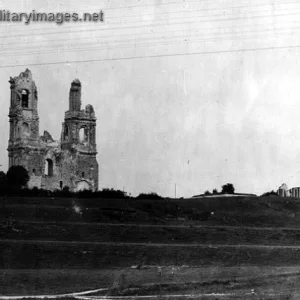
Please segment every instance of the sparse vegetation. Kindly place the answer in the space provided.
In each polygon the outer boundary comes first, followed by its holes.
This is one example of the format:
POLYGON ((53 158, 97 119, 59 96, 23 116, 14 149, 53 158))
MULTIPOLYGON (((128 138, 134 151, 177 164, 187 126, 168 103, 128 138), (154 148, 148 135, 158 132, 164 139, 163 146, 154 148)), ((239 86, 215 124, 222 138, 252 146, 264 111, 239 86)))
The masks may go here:
POLYGON ((212 191, 213 194, 218 194, 218 193, 217 189, 213 189, 213 193, 212 191))
POLYGON ((232 183, 228 183, 224 185, 223 184, 221 191, 222 192, 217 192, 219 191, 215 188, 214 188, 211 193, 209 190, 207 190, 205 191, 203 195, 208 196, 214 195, 229 194, 234 194, 235 190, 235 189, 232 183))
POLYGON ((271 246, 299 246, 300 226, 300 203, 298 199, 266 196, 262 197, 227 196, 209 197, 201 199, 165 199, 153 193, 134 198, 128 196, 122 192, 106 189, 93 193, 87 190, 72 194, 68 190, 49 192, 37 189, 30 190, 25 188, 21 197, 7 197, 6 205, 0 211, 0 219, 3 220, 0 233, 0 275, 0 289, 4 295, 22 293, 21 285, 30 286, 23 294, 53 294, 53 289, 58 293, 103 287, 109 288, 105 295, 137 295, 161 294, 173 292, 179 293, 220 291, 234 293, 250 287, 281 289, 285 286, 289 293, 287 282, 295 285, 300 266, 298 260, 298 249, 274 247, 271 246), (13 226, 3 226, 6 215, 12 216, 13 226), (36 193, 39 197, 25 196, 26 193, 36 193), (54 288, 58 281, 64 283, 54 288), (267 244, 271 247, 260 247, 267 244), (75 209, 80 207, 80 213, 75 209), (68 198, 65 193, 70 193, 68 198))
POLYGON ((221 194, 234 194, 235 190, 235 189, 232 183, 228 183, 224 185, 223 184, 221 194))
POLYGON ((262 197, 265 196, 280 196, 273 190, 269 192, 267 192, 261 195, 262 197))
POLYGON ((136 199, 161 199, 163 198, 156 193, 152 192, 150 193, 142 193, 137 196, 136 199))
POLYGON ((29 178, 28 171, 22 166, 17 165, 19 166, 14 166, 10 167, 6 175, 8 185, 11 187, 18 189, 23 188, 21 187, 26 187, 29 180, 29 178))
POLYGON ((5 192, 7 185, 7 179, 6 174, 2 171, 0 171, 0 196, 5 194, 5 192))

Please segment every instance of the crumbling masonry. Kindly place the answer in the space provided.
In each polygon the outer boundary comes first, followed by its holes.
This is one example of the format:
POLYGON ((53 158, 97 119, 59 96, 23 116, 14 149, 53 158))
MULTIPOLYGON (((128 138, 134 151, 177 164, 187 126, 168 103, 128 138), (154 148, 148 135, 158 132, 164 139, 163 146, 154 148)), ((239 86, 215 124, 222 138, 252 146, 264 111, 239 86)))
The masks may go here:
POLYGON ((61 189, 68 186, 71 191, 77 191, 85 189, 94 190, 98 190, 98 164, 96 158, 96 118, 92 105, 87 105, 83 111, 81 108, 81 82, 76 78, 71 84, 69 99, 69 110, 65 114, 60 141, 55 141, 47 131, 44 132, 43 136, 39 136, 39 120, 37 107, 38 103, 38 95, 36 86, 30 71, 27 69, 18 76, 10 79, 11 98, 9 114, 10 129, 8 150, 9 160, 9 167, 16 165, 21 165, 27 169, 30 176, 30 180, 28 184, 29 188, 36 187, 50 190, 61 189))

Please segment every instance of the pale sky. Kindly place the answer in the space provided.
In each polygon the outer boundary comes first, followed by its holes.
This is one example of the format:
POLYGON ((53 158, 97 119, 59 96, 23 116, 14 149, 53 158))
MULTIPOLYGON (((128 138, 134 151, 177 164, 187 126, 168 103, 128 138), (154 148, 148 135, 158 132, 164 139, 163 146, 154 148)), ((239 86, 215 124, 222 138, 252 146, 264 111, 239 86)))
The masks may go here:
POLYGON ((141 192, 155 192, 163 196, 174 197, 174 185, 177 184, 177 197, 187 197, 217 188, 229 182, 233 183, 237 191, 260 194, 277 188, 285 181, 289 187, 300 186, 300 1, 260 0, 199 0, 195 1, 169 0, 84 1, 2 0, 0 8, 14 12, 66 12, 79 13, 104 11, 104 22, 90 23, 65 23, 61 25, 50 23, 22 23, 0 22, 0 114, 0 128, 2 137, 0 144, 0 164, 3 171, 7 171, 8 161, 7 151, 9 123, 8 115, 10 98, 9 77, 16 76, 29 67, 38 88, 39 97, 40 135, 45 130, 49 131, 55 139, 59 139, 64 113, 68 108, 68 97, 71 80, 79 78, 82 84, 82 105, 90 104, 94 106, 97 118, 97 142, 99 170, 99 188, 117 188, 137 196, 141 192))

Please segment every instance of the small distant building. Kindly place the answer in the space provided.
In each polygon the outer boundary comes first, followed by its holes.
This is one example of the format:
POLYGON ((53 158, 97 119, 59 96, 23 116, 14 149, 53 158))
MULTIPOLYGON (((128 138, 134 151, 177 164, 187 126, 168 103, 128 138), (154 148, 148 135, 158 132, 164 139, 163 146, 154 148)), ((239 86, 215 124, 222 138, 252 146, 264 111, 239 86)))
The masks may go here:
POLYGON ((287 184, 283 183, 279 188, 277 192, 279 196, 283 197, 287 197, 300 198, 300 187, 294 187, 290 189, 289 190, 287 184))
POLYGON ((288 189, 288 187, 286 183, 283 183, 279 188, 277 192, 279 196, 284 197, 290 197, 290 193, 288 189))
POLYGON ((300 198, 300 187, 294 187, 289 190, 290 196, 290 197, 299 198, 300 198))

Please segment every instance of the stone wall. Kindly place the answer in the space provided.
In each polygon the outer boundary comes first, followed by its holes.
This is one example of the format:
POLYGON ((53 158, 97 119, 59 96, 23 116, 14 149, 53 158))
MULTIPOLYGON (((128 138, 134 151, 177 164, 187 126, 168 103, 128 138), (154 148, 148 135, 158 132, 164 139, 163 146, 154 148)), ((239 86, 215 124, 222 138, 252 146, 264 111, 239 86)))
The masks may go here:
POLYGON ((33 174, 33 175, 30 176, 30 179, 28 183, 28 188, 32 188, 34 187, 41 188, 41 186, 42 176, 37 176, 33 174))
POLYGON ((39 137, 39 122, 37 110, 37 90, 30 71, 27 70, 18 76, 10 79, 11 87, 10 128, 10 135, 8 151, 9 153, 9 166, 16 165, 22 165, 27 169, 30 176, 30 180, 28 184, 29 188, 36 187, 50 190, 61 189, 67 186, 71 191, 75 191, 86 188, 94 190, 98 190, 98 164, 96 158, 96 120, 93 107, 87 104, 85 110, 81 110, 81 84, 78 79, 74 80, 71 85, 69 97, 69 109, 65 114, 65 119, 62 125, 61 141, 55 141, 49 133, 45 130, 43 135, 39 137), (25 88, 29 95, 29 104, 27 108, 20 105, 20 94, 25 88), (79 134, 80 128, 84 128, 85 139, 81 140, 79 134))

